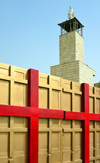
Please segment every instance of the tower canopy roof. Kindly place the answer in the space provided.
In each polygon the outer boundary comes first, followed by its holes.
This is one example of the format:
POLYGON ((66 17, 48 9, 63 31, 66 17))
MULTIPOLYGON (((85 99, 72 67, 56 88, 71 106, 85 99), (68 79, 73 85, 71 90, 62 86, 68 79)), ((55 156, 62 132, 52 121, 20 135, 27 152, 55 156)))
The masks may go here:
POLYGON ((85 27, 79 22, 79 21, 75 16, 73 19, 67 20, 59 24, 58 25, 62 28, 68 32, 70 31, 70 26, 72 26, 73 30, 75 25, 75 30, 78 29, 85 27))

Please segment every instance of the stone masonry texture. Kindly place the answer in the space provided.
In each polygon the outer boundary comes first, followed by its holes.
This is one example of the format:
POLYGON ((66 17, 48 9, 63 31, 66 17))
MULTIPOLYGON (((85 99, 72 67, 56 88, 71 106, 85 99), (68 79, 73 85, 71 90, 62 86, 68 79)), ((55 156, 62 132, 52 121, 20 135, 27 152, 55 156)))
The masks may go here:
POLYGON ((53 66, 51 66, 51 75, 54 75, 66 79, 82 83, 87 83, 91 85, 93 85, 93 76, 95 76, 95 71, 88 66, 84 63, 84 39, 77 31, 74 31, 67 33, 63 35, 59 36, 59 48, 60 64, 53 66))
POLYGON ((59 40, 60 46, 59 45, 60 55, 60 64, 66 63, 67 62, 71 62, 76 60, 80 60, 80 61, 84 62, 84 38, 75 31, 74 31, 67 33, 63 35, 59 36, 59 40))

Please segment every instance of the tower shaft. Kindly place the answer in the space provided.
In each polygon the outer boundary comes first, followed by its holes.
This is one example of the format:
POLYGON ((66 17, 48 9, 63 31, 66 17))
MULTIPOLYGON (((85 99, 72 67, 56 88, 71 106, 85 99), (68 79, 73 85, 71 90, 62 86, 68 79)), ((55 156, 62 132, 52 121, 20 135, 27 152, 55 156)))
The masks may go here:
POLYGON ((71 31, 73 32, 69 32, 63 35, 60 35, 59 38, 59 43, 60 47, 59 45, 60 60, 60 64, 64 64, 65 63, 74 61, 79 60, 84 63, 84 38, 76 31, 71 31))
POLYGON ((53 66, 51 66, 51 75, 54 75, 66 79, 82 83, 87 83, 91 85, 93 85, 93 76, 95 76, 95 71, 88 66, 84 63, 84 46, 83 29, 84 26, 83 26, 76 17, 72 17, 74 16, 74 14, 71 7, 68 17, 69 15, 69 20, 63 22, 59 24, 58 24, 61 28, 61 34, 59 37, 59 56, 60 64, 53 66))

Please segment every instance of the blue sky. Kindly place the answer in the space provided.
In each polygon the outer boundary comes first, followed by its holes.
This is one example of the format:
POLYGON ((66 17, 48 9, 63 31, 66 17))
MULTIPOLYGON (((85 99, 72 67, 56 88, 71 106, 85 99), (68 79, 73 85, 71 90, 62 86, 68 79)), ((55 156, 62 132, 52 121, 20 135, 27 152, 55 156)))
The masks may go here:
POLYGON ((86 0, 82 1, 78 0, 0 0, 0 62, 20 67, 29 69, 30 68, 36 69, 43 73, 50 74, 50 66, 55 65, 59 63, 59 39, 60 29, 57 24, 62 22, 68 19, 67 14, 69 10, 70 4, 74 10, 75 15, 84 26, 84 31, 85 53, 85 63, 96 71, 96 76, 94 79, 95 83, 100 81, 100 0, 93 1, 95 0, 86 0))

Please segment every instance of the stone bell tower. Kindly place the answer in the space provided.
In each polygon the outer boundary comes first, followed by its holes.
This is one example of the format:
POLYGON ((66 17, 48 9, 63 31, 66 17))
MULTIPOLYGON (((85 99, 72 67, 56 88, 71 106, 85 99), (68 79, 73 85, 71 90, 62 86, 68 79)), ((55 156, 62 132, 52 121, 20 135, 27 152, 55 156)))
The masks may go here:
POLYGON ((61 33, 59 37, 59 52, 60 64, 55 66, 51 66, 51 75, 59 76, 60 77, 70 80, 82 83, 88 83, 91 85, 93 85, 93 76, 95 76, 95 71, 86 65, 85 66, 84 59, 84 46, 83 29, 84 26, 83 26, 75 16, 74 18, 74 12, 72 8, 70 6, 70 9, 68 15, 69 20, 67 20, 59 24, 57 25, 59 25, 61 29, 61 33))

